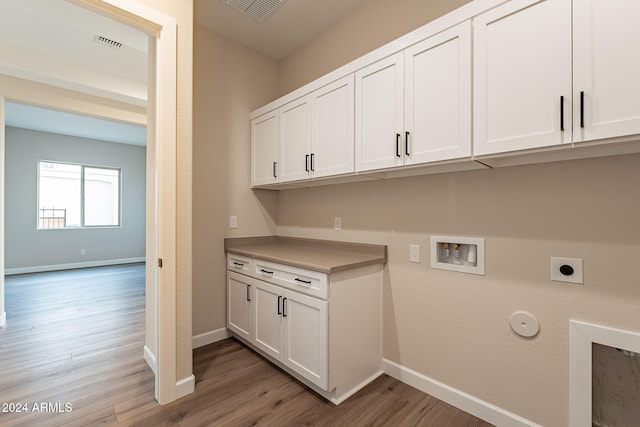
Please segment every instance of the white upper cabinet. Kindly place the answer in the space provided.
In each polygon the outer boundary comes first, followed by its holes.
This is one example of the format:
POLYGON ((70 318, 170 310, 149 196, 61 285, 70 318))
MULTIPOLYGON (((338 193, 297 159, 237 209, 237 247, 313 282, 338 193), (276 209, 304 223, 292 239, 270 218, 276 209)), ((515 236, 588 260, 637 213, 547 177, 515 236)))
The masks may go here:
POLYGON ((356 170, 361 171, 469 157, 471 152, 471 22, 467 21, 427 39, 403 51, 356 72, 356 170))
POLYGON ((482 155, 556 145, 571 142, 571 101, 572 97, 571 52, 571 0, 514 0, 474 18, 474 155, 482 155))
POLYGON ((315 177, 328 176, 347 173, 354 171, 354 76, 351 74, 346 77, 328 85, 312 93, 312 141, 310 154, 310 172, 315 177))
POLYGON ((280 108, 280 127, 279 160, 280 182, 292 181, 306 178, 311 170, 310 160, 311 134, 311 101, 309 96, 305 96, 285 105, 280 108))
POLYGON ((574 54, 574 141, 585 141, 640 133, 640 3, 636 0, 575 0, 573 4, 574 54))
POLYGON ((468 21, 405 50, 405 164, 414 164, 468 157, 471 155, 471 25, 468 21))
POLYGON ((403 151, 402 143, 404 132, 403 120, 404 86, 404 56, 401 52, 375 63, 356 72, 355 77, 355 90, 356 96, 355 115, 355 142, 356 170, 361 171, 385 168, 396 166, 403 164, 403 151))
POLYGON ((254 186, 277 183, 278 155, 278 110, 274 110, 256 118, 251 121, 251 185, 254 186))

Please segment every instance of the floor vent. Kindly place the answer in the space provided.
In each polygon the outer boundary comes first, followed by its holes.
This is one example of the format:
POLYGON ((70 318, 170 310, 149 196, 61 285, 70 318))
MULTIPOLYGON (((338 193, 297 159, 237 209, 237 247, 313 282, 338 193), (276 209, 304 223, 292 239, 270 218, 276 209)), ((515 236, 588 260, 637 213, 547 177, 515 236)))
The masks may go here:
POLYGON ((123 43, 113 40, 103 36, 95 35, 94 38, 94 42, 103 45, 116 49, 120 49, 124 46, 123 43))
POLYGON ((285 0, 223 0, 225 4, 229 5, 244 14, 261 23, 266 21, 271 16, 287 1, 285 0))

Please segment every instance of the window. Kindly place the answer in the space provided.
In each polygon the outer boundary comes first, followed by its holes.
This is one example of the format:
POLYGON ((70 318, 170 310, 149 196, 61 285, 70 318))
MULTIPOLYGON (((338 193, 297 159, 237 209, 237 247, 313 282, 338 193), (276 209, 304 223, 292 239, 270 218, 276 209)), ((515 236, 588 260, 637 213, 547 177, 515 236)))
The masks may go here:
POLYGON ((38 161, 38 229, 93 227, 107 227, 120 225, 120 169, 43 161, 38 161))

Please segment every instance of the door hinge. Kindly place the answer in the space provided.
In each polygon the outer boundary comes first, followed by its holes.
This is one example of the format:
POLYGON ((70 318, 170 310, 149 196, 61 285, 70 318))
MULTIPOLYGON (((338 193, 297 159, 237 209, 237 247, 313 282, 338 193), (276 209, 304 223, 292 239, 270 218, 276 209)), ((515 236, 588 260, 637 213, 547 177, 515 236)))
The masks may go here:
POLYGON ((158 261, 158 267, 161 268, 163 267, 163 262, 162 258, 159 258, 158 261))

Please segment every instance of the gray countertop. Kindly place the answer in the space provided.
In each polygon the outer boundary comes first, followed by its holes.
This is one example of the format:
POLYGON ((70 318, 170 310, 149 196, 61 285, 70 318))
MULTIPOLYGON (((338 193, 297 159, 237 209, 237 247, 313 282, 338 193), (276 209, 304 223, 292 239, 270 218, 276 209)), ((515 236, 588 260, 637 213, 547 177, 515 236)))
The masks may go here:
POLYGON ((238 238, 225 238, 225 252, 311 270, 329 274, 370 265, 387 263, 387 245, 379 245, 312 239, 297 238, 284 236, 264 236, 260 237, 238 238))

